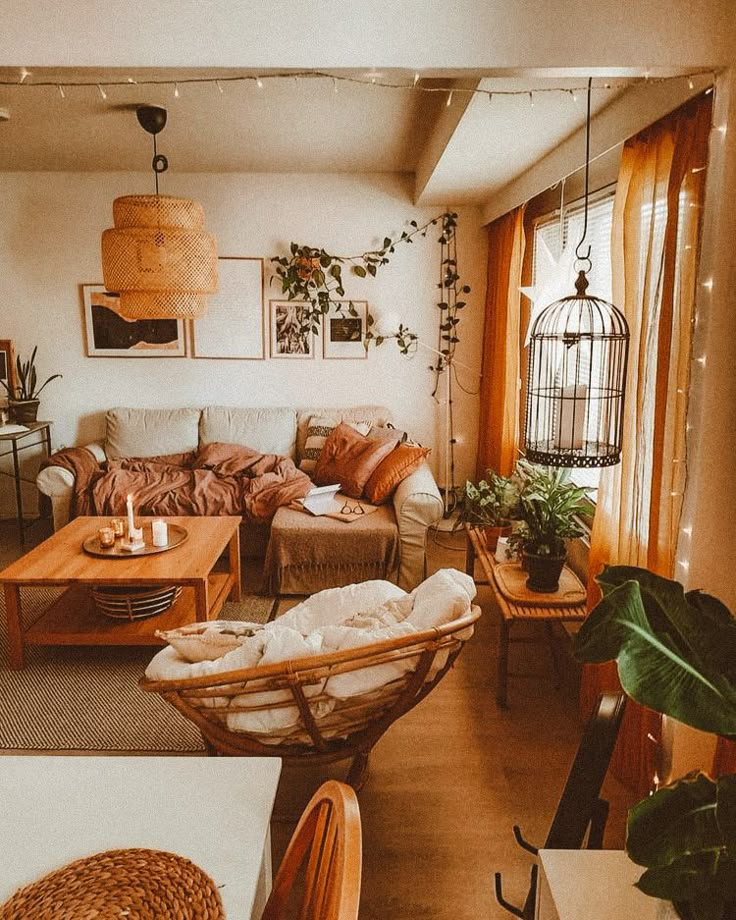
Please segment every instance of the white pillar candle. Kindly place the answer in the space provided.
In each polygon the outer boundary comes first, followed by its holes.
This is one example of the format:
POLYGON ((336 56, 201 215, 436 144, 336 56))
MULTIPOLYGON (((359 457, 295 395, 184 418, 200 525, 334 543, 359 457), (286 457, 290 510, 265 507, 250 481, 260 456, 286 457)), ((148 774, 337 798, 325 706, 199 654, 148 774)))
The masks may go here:
POLYGON ((166 546, 168 543, 168 530, 167 523, 162 520, 154 520, 152 523, 152 542, 154 546, 166 546))
POLYGON ((126 502, 127 512, 127 522, 129 539, 132 541, 135 529, 133 509, 133 495, 128 493, 126 502))
POLYGON ((558 405, 559 417, 559 423, 556 447, 563 450, 568 449, 578 450, 584 447, 584 430, 587 394, 587 387, 583 385, 570 385, 562 388, 562 395, 558 405))

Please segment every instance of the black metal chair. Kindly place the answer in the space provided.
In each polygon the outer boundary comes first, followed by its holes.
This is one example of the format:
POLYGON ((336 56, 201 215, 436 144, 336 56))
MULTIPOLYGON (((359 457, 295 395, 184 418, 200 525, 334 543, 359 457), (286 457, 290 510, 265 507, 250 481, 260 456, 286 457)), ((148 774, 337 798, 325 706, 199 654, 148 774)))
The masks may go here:
MULTIPOLYGON (((626 696, 621 692, 600 695, 596 708, 586 726, 544 844, 544 849, 601 849, 609 808, 608 802, 600 798, 600 791, 606 775, 619 730, 625 706, 626 696)), ((535 911, 538 866, 532 866, 530 886, 523 908, 510 904, 503 896, 501 872, 495 872, 495 893, 498 903, 510 913, 524 920, 533 920, 535 911)), ((517 843, 524 849, 536 856, 539 849, 525 840, 518 825, 513 825, 513 832, 517 843)))

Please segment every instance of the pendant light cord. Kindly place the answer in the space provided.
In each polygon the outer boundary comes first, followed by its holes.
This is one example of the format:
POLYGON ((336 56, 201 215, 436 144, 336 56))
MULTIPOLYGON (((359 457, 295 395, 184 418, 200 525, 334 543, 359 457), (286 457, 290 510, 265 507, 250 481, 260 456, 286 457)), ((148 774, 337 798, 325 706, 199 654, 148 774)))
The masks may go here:
POLYGON ((592 78, 588 78, 587 95, 586 132, 585 170, 584 187, 584 222, 582 236, 575 250, 576 256, 579 261, 588 263, 588 272, 593 267, 590 258, 591 247, 589 244, 585 255, 581 255, 580 250, 587 235, 588 217, 589 185, 590 145, 591 101, 591 96, 592 78))

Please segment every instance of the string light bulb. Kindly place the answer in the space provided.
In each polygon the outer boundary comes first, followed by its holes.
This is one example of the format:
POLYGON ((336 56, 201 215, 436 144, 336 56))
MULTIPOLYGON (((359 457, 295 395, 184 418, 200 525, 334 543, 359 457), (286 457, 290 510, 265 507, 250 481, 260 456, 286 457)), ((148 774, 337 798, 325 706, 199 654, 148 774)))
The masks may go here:
POLYGON ((100 96, 102 100, 106 100, 107 98, 107 94, 103 88, 102 85, 98 84, 97 86, 100 96))
POLYGON ((689 90, 693 90, 694 88, 694 82, 692 78, 688 78, 688 86, 689 90))
POLYGON ((23 84, 26 79, 30 76, 30 72, 24 67, 20 70, 20 75, 19 84, 23 84))
POLYGON ((178 83, 175 83, 174 90, 174 97, 176 98, 180 98, 180 95, 178 83))
POLYGON ((224 94, 224 90, 220 80, 216 80, 216 85, 218 90, 220 94, 224 94))
POLYGON ((534 101, 533 94, 530 90, 529 94, 529 98, 530 108, 534 108, 534 101))
POLYGON ((255 81, 258 88, 258 89, 262 89, 263 87, 263 81, 261 77, 257 76, 255 81))
POLYGON ((418 82, 419 82, 420 76, 419 72, 415 72, 414 74, 413 81, 413 87, 416 87, 418 82))
POLYGON ((58 83, 57 87, 59 94, 62 99, 66 99, 65 92, 62 85, 58 83))
POLYGON ((448 94, 446 104, 447 107, 450 107, 453 97, 453 91, 451 90, 448 94))

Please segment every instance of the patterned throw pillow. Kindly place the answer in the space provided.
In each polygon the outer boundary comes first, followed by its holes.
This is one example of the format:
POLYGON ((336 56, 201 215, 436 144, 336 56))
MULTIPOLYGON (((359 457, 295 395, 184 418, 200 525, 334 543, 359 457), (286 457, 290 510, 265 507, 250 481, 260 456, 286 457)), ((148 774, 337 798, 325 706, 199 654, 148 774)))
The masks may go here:
MULTIPOLYGON (((327 438, 338 424, 340 424, 340 420, 335 418, 312 416, 309 422, 303 455, 299 464, 299 468, 310 476, 314 471, 322 449, 327 438)), ((367 435, 372 425, 368 422, 345 422, 362 435, 367 435)))
POLYGON ((373 504, 380 505, 389 499, 400 482, 421 466, 430 452, 429 448, 399 443, 381 462, 371 475, 365 487, 365 497, 373 504))

